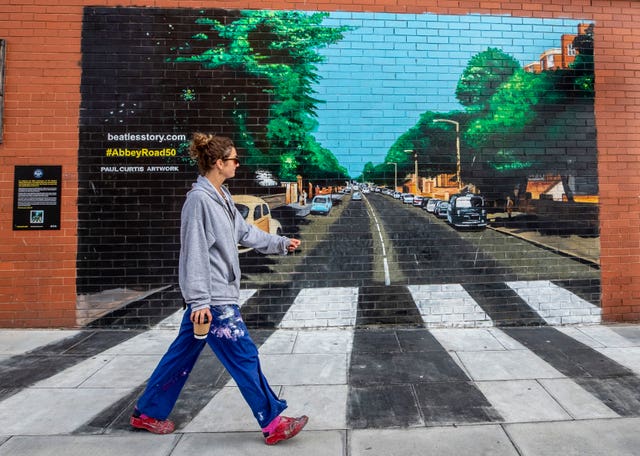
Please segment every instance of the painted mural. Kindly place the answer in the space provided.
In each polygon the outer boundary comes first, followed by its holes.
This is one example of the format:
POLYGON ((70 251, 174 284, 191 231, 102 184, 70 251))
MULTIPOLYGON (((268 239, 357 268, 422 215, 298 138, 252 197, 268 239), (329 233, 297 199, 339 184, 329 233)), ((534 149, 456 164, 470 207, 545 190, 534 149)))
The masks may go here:
POLYGON ((232 137, 242 158, 238 174, 229 184, 241 213, 266 230, 303 239, 304 249, 283 259, 241 251, 244 285, 255 292, 245 307, 245 320, 257 326, 277 325, 300 290, 358 288, 358 323, 444 323, 442 315, 417 310, 427 286, 461 287, 483 309, 466 319, 476 326, 485 317, 499 325, 569 323, 569 314, 544 318, 514 288, 567 290, 583 302, 590 319, 599 312, 598 186, 594 108, 593 24, 586 21, 475 15, 453 16, 418 14, 133 8, 86 8, 83 21, 79 177, 78 306, 87 312, 86 324, 147 325, 174 309, 180 300, 176 286, 180 208, 198 171, 187 155, 187 143, 195 130, 232 137), (382 312, 376 299, 383 299, 389 306, 382 312))

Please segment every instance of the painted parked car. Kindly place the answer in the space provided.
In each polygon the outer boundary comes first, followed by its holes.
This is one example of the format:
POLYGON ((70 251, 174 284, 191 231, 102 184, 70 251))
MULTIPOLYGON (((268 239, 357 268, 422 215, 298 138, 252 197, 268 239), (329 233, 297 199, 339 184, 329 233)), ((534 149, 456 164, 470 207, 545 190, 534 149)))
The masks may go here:
POLYGON ((433 213, 437 216, 436 217, 444 219, 448 217, 447 216, 449 204, 447 201, 439 201, 433 213))
POLYGON ((401 195, 401 199, 404 204, 411 204, 413 203, 414 195, 410 193, 404 193, 401 195))
MULTIPOLYGON (((266 232, 277 235, 282 235, 282 226, 280 222, 272 217, 270 209, 268 205, 262 198, 251 195, 243 195, 233 195, 233 200, 236 207, 242 216, 248 223, 252 224, 266 232)), ((251 248, 238 246, 239 252, 242 253, 252 250, 251 248)))
POLYGON ((436 198, 430 198, 427 202, 426 206, 423 206, 425 210, 430 213, 434 213, 438 203, 440 200, 436 198))
POLYGON ((310 214, 319 214, 328 215, 332 207, 332 200, 330 195, 318 195, 313 198, 311 203, 310 214))
POLYGON ((452 225, 456 227, 487 227, 487 213, 483 197, 479 195, 471 195, 453 195, 450 199, 447 214, 447 221, 452 225))

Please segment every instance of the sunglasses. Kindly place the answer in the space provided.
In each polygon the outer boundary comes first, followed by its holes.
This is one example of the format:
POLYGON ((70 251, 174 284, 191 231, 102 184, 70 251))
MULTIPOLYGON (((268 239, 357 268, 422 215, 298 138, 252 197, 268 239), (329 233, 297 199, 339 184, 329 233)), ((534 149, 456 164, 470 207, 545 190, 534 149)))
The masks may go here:
POLYGON ((228 158, 224 158, 221 160, 226 161, 234 161, 237 166, 238 164, 239 166, 240 162, 238 157, 232 157, 228 158))

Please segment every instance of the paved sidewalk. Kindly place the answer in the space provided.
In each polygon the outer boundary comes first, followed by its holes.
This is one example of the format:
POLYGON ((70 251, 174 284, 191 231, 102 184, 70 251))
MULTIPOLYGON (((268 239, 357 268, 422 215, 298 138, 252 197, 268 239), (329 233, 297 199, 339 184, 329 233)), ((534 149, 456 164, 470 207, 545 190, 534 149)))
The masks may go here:
MULTIPOLYGON (((494 225, 489 224, 489 228, 502 233, 519 238, 531 243, 553 251, 599 267, 600 263, 600 241, 599 236, 581 236, 574 234, 567 234, 563 235, 543 233, 538 230, 529 228, 524 228, 516 223, 514 227, 509 226, 506 213, 493 213, 492 220, 500 219, 500 223, 494 225)), ((517 215, 526 215, 521 213, 514 214, 514 223, 517 219, 517 215)))
POLYGON ((268 448, 233 382, 216 367, 213 355, 206 349, 187 384, 195 385, 172 413, 178 427, 174 435, 158 436, 130 429, 126 424, 129 409, 155 364, 175 335, 175 315, 149 331, 80 331, 0 330, 0 455, 130 456, 145 454, 178 456, 187 455, 368 455, 522 455, 637 455, 640 447, 640 325, 598 325, 532 328, 416 329, 376 328, 281 329, 254 334, 267 378, 278 393, 289 401, 289 414, 307 413, 311 418, 307 429, 294 439, 268 448))

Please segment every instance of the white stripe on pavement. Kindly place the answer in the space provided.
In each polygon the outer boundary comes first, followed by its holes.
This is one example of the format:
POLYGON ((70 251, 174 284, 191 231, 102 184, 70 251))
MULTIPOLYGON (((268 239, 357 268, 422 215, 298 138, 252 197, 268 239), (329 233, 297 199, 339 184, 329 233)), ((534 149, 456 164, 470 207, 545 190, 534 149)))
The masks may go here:
POLYGON ((358 297, 358 287, 334 287, 332 288, 306 288, 301 290, 280 323, 278 328, 301 328, 324 327, 354 326, 356 321, 358 297))
POLYGON ((512 289, 550 325, 581 324, 595 324, 601 322, 601 309, 567 290, 556 285, 549 281, 544 280, 540 281, 525 281, 505 282, 512 289))
POLYGON ((434 285, 413 285, 407 286, 419 310, 426 327, 481 327, 494 326, 491 319, 460 284, 436 284, 434 285))
POLYGON ((489 401, 507 422, 527 422, 578 419, 613 418, 619 415, 573 380, 564 375, 537 355, 497 328, 485 329, 434 329, 429 332, 451 353, 454 360, 458 360, 463 368, 489 401))

